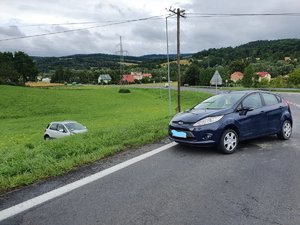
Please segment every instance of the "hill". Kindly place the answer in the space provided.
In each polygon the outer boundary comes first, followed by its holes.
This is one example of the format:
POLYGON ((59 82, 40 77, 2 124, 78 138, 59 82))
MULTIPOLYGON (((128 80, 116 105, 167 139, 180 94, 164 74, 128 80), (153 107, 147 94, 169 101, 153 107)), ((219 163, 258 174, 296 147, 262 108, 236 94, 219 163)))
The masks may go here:
POLYGON ((217 49, 213 48, 199 52, 193 55, 193 58, 202 61, 204 66, 208 65, 212 67, 216 65, 229 65, 233 60, 247 59, 251 62, 253 62, 258 59, 259 59, 271 62, 275 62, 279 60, 283 60, 285 56, 294 59, 300 59, 300 39, 283 39, 281 40, 270 40, 272 41, 265 40, 250 42, 246 44, 235 47, 229 47, 217 49))
MULTIPOLYGON (((79 70, 89 69, 94 67, 98 68, 101 67, 105 67, 113 69, 119 69, 120 55, 114 55, 98 53, 99 54, 81 54, 59 57, 38 57, 34 56, 30 57, 35 61, 37 67, 40 72, 47 72, 51 70, 55 70, 60 67, 79 70)), ((166 61, 167 55, 165 54, 151 54, 149 55, 145 55, 137 57, 133 56, 124 56, 124 65, 139 65, 142 67, 149 67, 149 63, 153 64, 158 65, 166 61)), ((176 54, 169 54, 170 60, 176 60, 176 54)), ((192 56, 192 54, 182 54, 182 58, 188 58, 192 56)))
MULTIPOLYGON (((54 70, 60 67, 79 70, 82 69, 89 69, 92 67, 106 67, 114 69, 119 68, 120 56, 116 55, 103 54, 99 53, 100 54, 81 54, 59 57, 38 57, 32 56, 32 58, 35 62, 39 71, 42 72, 46 72, 50 70, 54 70)), ((123 58, 126 63, 139 63, 139 57, 127 56, 123 58)))
MULTIPOLYGON (((188 59, 193 58, 194 60, 199 62, 199 66, 204 68, 211 67, 215 67, 216 65, 229 66, 233 61, 240 60, 246 60, 250 63, 254 63, 258 60, 262 60, 270 64, 275 63, 280 60, 284 60, 285 57, 289 57, 293 60, 300 59, 300 39, 284 39, 280 40, 274 40, 270 41, 266 40, 256 41, 235 47, 228 47, 217 49, 213 48, 199 52, 195 54, 183 54, 181 55, 183 59, 188 59)), ((32 57, 36 64, 37 68, 40 72, 46 72, 53 71, 61 67, 66 69, 83 70, 88 70, 92 68, 108 68, 114 70, 119 70, 120 55, 100 54, 82 54, 59 57, 32 57)), ((135 56, 124 56, 124 65, 129 66, 133 66, 141 68, 151 69, 158 68, 166 62, 167 54, 150 54, 137 57, 135 56)), ((170 61, 176 60, 176 54, 170 54, 170 61)))

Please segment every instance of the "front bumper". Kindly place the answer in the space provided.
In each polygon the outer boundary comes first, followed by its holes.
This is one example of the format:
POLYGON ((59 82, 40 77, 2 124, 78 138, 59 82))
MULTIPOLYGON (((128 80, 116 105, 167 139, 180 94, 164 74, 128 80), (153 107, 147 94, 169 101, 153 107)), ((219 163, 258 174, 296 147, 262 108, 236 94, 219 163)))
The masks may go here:
POLYGON ((169 125, 169 138, 174 141, 180 143, 192 145, 203 146, 208 146, 206 147, 218 145, 220 138, 222 134, 222 129, 219 123, 217 123, 219 122, 211 124, 197 127, 194 127, 190 124, 186 124, 182 125, 174 124, 173 123, 169 125), (177 132, 181 133, 185 133, 184 137, 178 137, 177 132))

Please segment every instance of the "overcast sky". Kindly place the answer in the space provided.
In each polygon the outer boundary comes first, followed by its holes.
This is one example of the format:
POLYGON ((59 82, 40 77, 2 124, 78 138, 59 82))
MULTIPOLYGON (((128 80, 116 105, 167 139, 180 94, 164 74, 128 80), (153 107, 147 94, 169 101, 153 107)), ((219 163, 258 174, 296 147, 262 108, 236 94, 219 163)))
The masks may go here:
MULTIPOLYGON (((266 16, 244 17, 194 17, 191 13, 211 13, 215 14, 242 13, 300 13, 300 0, 200 0, 130 0, 83 0, 57 0, 53 1, 27 0, 0 0, 0 52, 7 51, 23 51, 30 55, 41 56, 61 56, 75 54, 97 53, 118 54, 119 48, 119 38, 121 34, 123 41, 123 47, 127 54, 138 56, 148 54, 164 54, 166 50, 165 18, 147 20, 71 32, 31 38, 4 41, 2 40, 31 35, 35 35, 108 24, 121 21, 137 19, 167 14, 166 8, 172 7, 186 9, 187 17, 181 21, 181 51, 185 53, 195 53, 204 49, 234 46, 257 40, 270 40, 286 38, 300 38, 300 16, 266 16), (66 23, 84 23, 87 22, 97 22, 97 24, 88 24, 66 25, 66 23), (46 25, 48 24, 60 24, 58 25, 46 25)), ((170 53, 176 53, 176 18, 168 18, 170 53)))

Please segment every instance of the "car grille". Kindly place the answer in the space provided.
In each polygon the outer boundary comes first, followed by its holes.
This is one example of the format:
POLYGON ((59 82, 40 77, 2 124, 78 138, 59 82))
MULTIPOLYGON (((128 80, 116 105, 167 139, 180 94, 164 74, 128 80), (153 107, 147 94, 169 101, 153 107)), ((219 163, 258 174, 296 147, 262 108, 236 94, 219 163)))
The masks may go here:
POLYGON ((194 124, 194 122, 190 122, 176 121, 172 121, 172 124, 176 125, 174 124, 179 125, 189 125, 194 124))

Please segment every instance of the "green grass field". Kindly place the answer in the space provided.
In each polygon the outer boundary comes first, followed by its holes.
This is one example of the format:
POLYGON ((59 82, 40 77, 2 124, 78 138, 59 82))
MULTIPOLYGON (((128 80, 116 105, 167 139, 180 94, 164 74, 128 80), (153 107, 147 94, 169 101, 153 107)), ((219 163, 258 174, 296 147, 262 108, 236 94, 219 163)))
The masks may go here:
MULTIPOLYGON (((14 188, 32 183, 45 178, 58 175, 71 170, 81 165, 98 160, 114 153, 131 147, 135 147, 161 139, 167 136, 167 128, 170 118, 168 114, 168 95, 167 90, 141 89, 131 89, 131 94, 118 94, 118 87, 65 87, 44 89, 7 86, 0 86, 0 155, 0 192, 4 192, 14 188), (47 142, 43 140, 43 133, 48 123, 52 121, 60 121, 62 120, 75 120, 87 126, 89 132, 85 134, 72 136, 47 142)), ((209 94, 190 92, 182 92, 182 108, 187 109, 210 95, 209 94)), ((175 114, 176 99, 175 92, 173 92, 173 110, 175 114)))

